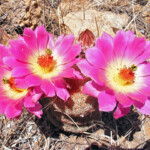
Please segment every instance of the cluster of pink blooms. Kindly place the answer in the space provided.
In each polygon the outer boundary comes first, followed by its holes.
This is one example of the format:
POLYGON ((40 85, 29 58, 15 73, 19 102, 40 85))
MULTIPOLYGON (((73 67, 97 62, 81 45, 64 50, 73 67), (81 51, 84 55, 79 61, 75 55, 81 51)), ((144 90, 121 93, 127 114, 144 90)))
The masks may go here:
POLYGON ((130 111, 130 108, 133 104, 142 114, 150 115, 150 65, 149 61, 150 55, 150 42, 148 42, 143 38, 136 38, 134 34, 130 31, 126 32, 122 31, 118 31, 115 37, 113 38, 109 35, 105 33, 97 39, 95 46, 85 50, 85 60, 78 57, 81 51, 81 43, 74 44, 75 39, 73 35, 61 35, 55 41, 52 34, 48 33, 42 24, 42 26, 36 28, 34 31, 26 27, 22 36, 19 36, 17 40, 10 40, 8 48, 0 44, 0 68, 1 66, 0 75, 0 114, 5 114, 7 118, 14 119, 12 118, 17 118, 21 115, 22 107, 23 106, 31 113, 40 118, 42 114, 41 106, 39 103, 39 99, 43 97, 53 97, 56 95, 66 102, 70 95, 67 89, 67 83, 65 82, 65 78, 71 78, 83 80, 81 73, 86 77, 92 79, 84 85, 83 93, 98 98, 99 110, 107 112, 114 111, 114 117, 119 118, 125 115, 130 111), (75 70, 76 63, 81 72, 75 70))

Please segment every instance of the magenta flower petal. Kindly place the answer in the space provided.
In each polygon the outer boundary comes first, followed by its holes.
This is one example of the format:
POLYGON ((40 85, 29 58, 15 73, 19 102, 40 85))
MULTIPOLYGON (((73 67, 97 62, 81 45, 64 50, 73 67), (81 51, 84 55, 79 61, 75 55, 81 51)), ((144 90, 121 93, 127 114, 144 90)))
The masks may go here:
MULTIPOLYGON (((106 38, 109 42, 110 43, 113 45, 114 45, 113 39, 110 35, 105 32, 102 34, 101 40, 102 39, 106 40, 106 38)), ((96 47, 98 46, 97 44, 96 47)))
POLYGON ((69 78, 74 78, 79 77, 77 78, 82 78, 82 77, 79 72, 72 68, 68 68, 70 69, 67 69, 63 71, 61 71, 63 72, 59 74, 60 77, 69 78))
POLYGON ((43 25, 39 26, 41 27, 37 27, 37 29, 35 31, 37 35, 37 40, 39 48, 39 50, 42 50, 47 48, 48 40, 49 36, 45 29, 43 25))
POLYGON ((84 79, 80 72, 75 70, 74 68, 74 72, 73 72, 75 76, 73 77, 80 80, 83 80, 84 79))
POLYGON ((70 96, 70 95, 68 91, 64 88, 59 88, 55 86, 57 96, 64 100, 65 102, 70 96))
POLYGON ((87 81, 89 82, 85 83, 82 93, 85 94, 95 97, 99 97, 98 96, 101 92, 102 91, 106 88, 101 86, 100 86, 96 84, 96 83, 92 81, 87 81))
POLYGON ((24 98, 23 103, 26 108, 31 107, 35 107, 35 103, 33 101, 32 103, 32 98, 29 94, 24 98))
POLYGON ((135 105, 139 112, 141 112, 141 113, 146 115, 150 115, 150 99, 147 99, 145 102, 145 104, 142 104, 138 102, 135 102, 135 105))
POLYGON ((65 54, 63 60, 65 62, 69 62, 73 60, 76 56, 80 54, 81 50, 81 44, 77 44, 73 46, 69 49, 68 50, 65 54))
POLYGON ((5 112, 6 117, 10 119, 17 117, 21 115, 22 107, 22 103, 19 99, 19 101, 16 101, 15 104, 10 104, 6 107, 5 112))
POLYGON ((16 87, 17 87, 21 89, 26 89, 30 86, 28 84, 24 79, 24 77, 18 77, 20 78, 15 78, 15 83, 16 87))
POLYGON ((57 50, 57 46, 58 48, 59 46, 60 45, 62 41, 65 36, 63 33, 62 35, 58 36, 55 42, 54 49, 55 50, 57 50))
POLYGON ((43 92, 40 93, 34 93, 36 94, 32 95, 32 99, 31 97, 33 104, 34 102, 36 106, 36 104, 41 97, 42 97, 43 93, 43 92))
POLYGON ((17 67, 12 70, 12 76, 15 77, 20 77, 31 74, 30 70, 28 68, 24 67, 19 66, 21 67, 17 67))
POLYGON ((136 63, 139 64, 144 62, 150 58, 150 42, 149 40, 146 44, 145 48, 145 52, 144 50, 143 53, 139 56, 136 58, 135 59, 136 63))
POLYGON ((55 80, 57 81, 53 81, 55 88, 57 96, 66 101, 69 97, 70 96, 68 91, 67 91, 65 87, 66 87, 66 84, 64 80, 55 80))
POLYGON ((150 63, 149 62, 146 66, 144 65, 143 64, 143 68, 142 72, 143 70, 143 76, 147 77, 145 76, 150 76, 150 63))
POLYGON ((65 36, 58 47, 56 47, 57 49, 57 53, 62 56, 63 55, 68 51, 68 49, 72 47, 74 40, 74 36, 72 35, 69 35, 65 36))
POLYGON ((150 87, 150 75, 148 75, 141 78, 144 78, 144 82, 146 83, 145 88, 146 88, 150 87))
POLYGON ((128 44, 132 43, 132 41, 136 38, 135 34, 131 31, 127 31, 126 33, 127 39, 127 44, 130 45, 128 44))
POLYGON ((90 75, 91 79, 95 81, 95 82, 101 86, 102 86, 107 83, 106 82, 105 70, 101 69, 93 68, 90 73, 90 75))
POLYGON ((114 52, 113 51, 113 43, 111 42, 110 41, 108 38, 98 38, 96 42, 96 47, 102 51, 107 61, 108 59, 110 61, 112 58, 114 52))
POLYGON ((126 51, 125 55, 131 59, 132 60, 133 60, 142 53, 145 49, 146 42, 145 38, 137 38, 133 40, 133 41, 129 46, 126 51))
POLYGON ((87 60, 82 60, 77 64, 83 74, 89 77, 89 75, 91 71, 93 68, 88 62, 87 60))
POLYGON ((121 105, 119 103, 114 113, 114 117, 115 119, 119 119, 119 118, 124 116, 130 112, 130 107, 124 107, 121 105))
POLYGON ((22 40, 12 40, 9 42, 11 47, 10 46, 10 50, 14 57, 18 60, 25 62, 27 62, 28 55, 32 54, 32 52, 22 40))
POLYGON ((55 96, 55 88, 53 84, 49 81, 45 80, 46 81, 42 81, 42 83, 40 87, 41 87, 42 91, 44 91, 44 92, 47 96, 51 97, 55 96))
POLYGON ((5 112, 6 107, 7 107, 9 102, 5 99, 6 100, 2 100, 3 98, 2 99, 0 95, 0 100, 1 98, 0 103, 0 114, 4 114, 5 112))
POLYGON ((28 111, 33 114, 39 118, 41 118, 41 116, 43 113, 41 109, 42 106, 38 103, 36 103, 35 107, 31 107, 27 108, 28 111))
POLYGON ((8 56, 10 57, 4 57, 3 59, 3 63, 7 65, 8 66, 13 69, 14 68, 20 66, 24 66, 24 64, 16 60, 16 58, 12 56, 8 56))
POLYGON ((121 30, 122 31, 118 31, 114 39, 114 51, 116 56, 118 57, 122 57, 125 52, 127 45, 127 37, 125 32, 121 30))
POLYGON ((41 83, 41 78, 37 76, 31 75, 30 75, 26 77, 25 79, 26 83, 27 81, 28 87, 36 86, 39 86, 41 83))
POLYGON ((10 53, 9 48, 7 48, 4 46, 0 44, 0 63, 3 63, 3 58, 10 55, 10 53))
POLYGON ((75 77, 74 73, 74 69, 72 68, 68 68, 70 69, 65 70, 58 75, 65 78, 71 78, 75 77))
POLYGON ((117 103, 114 95, 108 91, 105 91, 101 92, 98 96, 99 110, 102 111, 107 111, 105 112, 111 111, 115 108, 116 104, 117 103))
POLYGON ((145 103, 146 99, 147 101, 147 96, 143 95, 143 93, 137 93, 139 92, 135 93, 129 93, 128 96, 134 100, 137 101, 144 103, 145 103))
POLYGON ((38 49, 37 40, 36 36, 33 30, 29 29, 30 28, 25 28, 24 30, 23 37, 26 43, 27 43, 31 50, 35 50, 38 49))
MULTIPOLYGON (((150 93, 150 88, 149 85, 146 85, 145 87, 142 88, 139 91, 142 95, 149 96, 150 93)), ((139 96, 139 99, 140 99, 140 96, 139 96)), ((145 99, 143 98, 143 99, 145 99)), ((142 96, 141 96, 142 97, 142 96)), ((144 100, 143 101, 144 101, 144 100)))
POLYGON ((125 107, 129 107, 133 104, 133 100, 129 97, 121 93, 116 93, 115 95, 117 100, 118 100, 121 105, 125 107))
POLYGON ((86 57, 88 61, 89 62, 93 65, 98 68, 105 68, 107 64, 106 60, 103 53, 101 52, 102 51, 95 47, 92 48, 89 48, 86 52, 86 57))
POLYGON ((79 58, 77 58, 72 61, 68 63, 64 64, 63 63, 63 68, 66 69, 67 69, 73 66, 79 62, 80 62, 81 59, 79 58))
POLYGON ((53 35, 49 33, 48 35, 49 35, 48 48, 52 50, 53 49, 55 44, 54 45, 54 40, 53 35))
POLYGON ((43 93, 34 93, 34 91, 30 90, 30 91, 23 100, 23 103, 26 109, 33 107, 35 107, 38 103, 38 101, 41 97, 43 93))

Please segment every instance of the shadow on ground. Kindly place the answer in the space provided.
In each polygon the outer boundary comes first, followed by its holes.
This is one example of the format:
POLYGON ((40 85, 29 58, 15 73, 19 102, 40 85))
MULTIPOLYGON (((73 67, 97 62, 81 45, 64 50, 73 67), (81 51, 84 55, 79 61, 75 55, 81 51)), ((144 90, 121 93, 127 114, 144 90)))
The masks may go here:
POLYGON ((119 148, 116 147, 112 147, 114 146, 110 147, 106 146, 108 145, 102 144, 100 147, 97 143, 93 143, 87 148, 84 150, 150 150, 150 140, 148 140, 145 144, 145 146, 144 147, 139 149, 138 147, 133 149, 125 149, 118 147, 119 148))
POLYGON ((110 136, 111 130, 115 136, 114 135, 113 139, 116 140, 116 136, 119 135, 119 137, 124 136, 126 136, 129 131, 131 130, 131 133, 125 138, 129 141, 132 141, 133 139, 133 137, 134 133, 141 130, 141 126, 140 128, 141 123, 139 119, 138 120, 139 114, 137 112, 133 111, 133 108, 132 108, 129 114, 121 118, 116 120, 116 119, 113 118, 113 113, 103 113, 102 118, 103 123, 104 121, 104 125, 105 135, 106 135, 110 136))
MULTIPOLYGON (((138 131, 140 131, 140 126, 141 124, 139 118, 138 120, 139 114, 133 111, 133 109, 131 109, 131 112, 127 115, 117 120, 116 121, 113 117, 113 113, 103 113, 101 119, 97 121, 95 121, 97 125, 97 126, 88 131, 90 133, 94 132, 100 129, 104 130, 104 134, 108 136, 110 136, 111 131, 113 136, 112 138, 115 140, 116 140, 118 135, 119 137, 123 136, 127 136, 126 135, 130 129, 131 131, 131 132, 126 138, 126 140, 131 141, 133 140, 133 135, 138 131)), ((71 135, 71 133, 65 132, 59 129, 52 124, 47 115, 46 110, 44 110, 43 113, 43 115, 41 119, 36 118, 36 120, 35 121, 42 133, 47 137, 53 137, 58 138, 60 133, 62 133, 66 135, 71 135)), ((79 136, 84 134, 78 134, 79 136)))

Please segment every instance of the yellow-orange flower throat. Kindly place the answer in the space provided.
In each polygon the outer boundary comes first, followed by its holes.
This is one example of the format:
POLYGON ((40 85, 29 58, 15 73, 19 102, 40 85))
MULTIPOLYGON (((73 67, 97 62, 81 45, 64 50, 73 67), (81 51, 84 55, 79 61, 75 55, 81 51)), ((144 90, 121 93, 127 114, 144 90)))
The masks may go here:
POLYGON ((134 83, 135 79, 135 75, 134 71, 136 71, 137 67, 134 65, 132 65, 132 66, 128 68, 125 66, 119 70, 119 73, 114 77, 114 81, 119 84, 123 86, 130 85, 134 83))
POLYGON ((8 78, 10 79, 3 79, 3 83, 5 84, 9 84, 9 87, 14 91, 18 93, 20 93, 24 91, 24 89, 17 88, 15 84, 14 78, 12 77, 8 78))

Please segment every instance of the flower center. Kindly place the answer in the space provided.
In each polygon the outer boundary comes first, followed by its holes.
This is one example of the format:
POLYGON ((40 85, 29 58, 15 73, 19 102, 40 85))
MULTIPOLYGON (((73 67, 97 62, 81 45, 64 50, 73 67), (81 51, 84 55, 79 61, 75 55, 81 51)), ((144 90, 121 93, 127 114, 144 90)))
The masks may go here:
POLYGON ((51 65, 53 61, 53 57, 47 54, 48 55, 42 55, 38 57, 38 59, 37 63, 43 68, 50 68, 51 65))
POLYGON ((2 80, 4 84, 9 84, 9 87, 14 91, 18 93, 20 93, 24 91, 24 89, 22 89, 16 88, 14 78, 12 77, 8 78, 10 79, 5 79, 5 78, 2 80))
POLYGON ((44 72, 44 73, 48 73, 48 72, 52 71, 56 64, 56 62, 53 58, 53 56, 51 56, 51 52, 48 48, 46 51, 46 54, 39 56, 37 60, 38 65, 39 65, 44 72))
POLYGON ((135 81, 135 75, 134 71, 138 70, 137 69, 137 65, 136 67, 133 63, 133 65, 130 65, 132 66, 128 68, 125 66, 119 70, 119 73, 114 77, 114 81, 120 85, 124 86, 133 84, 135 81))

